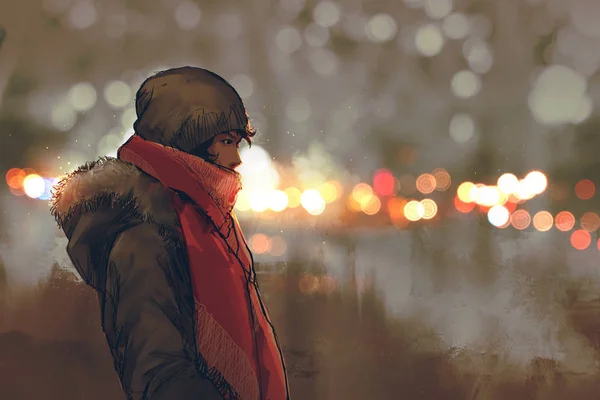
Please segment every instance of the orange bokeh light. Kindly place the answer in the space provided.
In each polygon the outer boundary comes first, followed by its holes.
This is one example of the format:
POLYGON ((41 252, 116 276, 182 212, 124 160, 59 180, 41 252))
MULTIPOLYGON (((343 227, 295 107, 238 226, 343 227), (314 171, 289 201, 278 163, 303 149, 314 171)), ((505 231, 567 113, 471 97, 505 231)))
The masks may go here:
POLYGON ((574 231, 571 235, 570 240, 571 244, 575 249, 579 250, 583 250, 589 247, 591 241, 591 237, 590 233, 582 229, 574 231))
POLYGON ((424 194, 430 194, 435 190, 436 186, 436 180, 434 176, 426 173, 419 176, 416 181, 416 186, 418 191, 424 194))
POLYGON ((267 236, 263 234, 258 233, 253 235, 249 240, 249 244, 252 250, 257 254, 263 254, 268 252, 271 250, 272 244, 271 239, 267 236))
POLYGON ((563 211, 558 213, 555 219, 555 225, 558 230, 565 232, 570 231, 574 227, 575 223, 575 218, 571 212, 567 211, 563 211))
POLYGON ((454 205, 457 211, 461 212, 462 213, 467 213, 471 212, 474 208, 475 207, 475 203, 469 202, 468 203, 461 200, 458 195, 454 197, 454 205))
POLYGON ((533 224, 535 228, 539 231, 544 232, 549 230, 553 227, 554 222, 552 214, 547 211, 541 211, 537 212, 533 218, 533 224))
POLYGON ((587 200, 593 197, 595 193, 595 185, 591 180, 585 179, 578 182, 575 186, 575 192, 577 197, 583 200, 587 200))
POLYGON ((389 215, 392 220, 400 219, 404 217, 404 207, 407 202, 404 198, 390 198, 387 203, 387 208, 389 215))
POLYGON ((502 204, 511 214, 516 210, 517 206, 517 204, 513 202, 508 201, 503 204, 502 204))
POLYGON ((24 180, 27 175, 27 172, 19 168, 13 168, 6 172, 5 176, 7 184, 11 189, 15 189, 17 190, 22 189, 24 180))

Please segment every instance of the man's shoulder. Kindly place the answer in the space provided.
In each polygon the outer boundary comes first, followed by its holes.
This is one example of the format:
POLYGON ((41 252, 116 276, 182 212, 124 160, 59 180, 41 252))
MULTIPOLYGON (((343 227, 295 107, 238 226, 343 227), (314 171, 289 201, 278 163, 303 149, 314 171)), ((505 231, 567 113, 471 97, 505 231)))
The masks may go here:
POLYGON ((82 166, 61 180, 55 187, 51 203, 52 207, 52 212, 59 225, 63 227, 84 214, 100 214, 104 211, 109 211, 117 217, 135 222, 151 222, 168 229, 174 227, 178 224, 178 218, 173 206, 173 192, 152 177, 131 164, 114 158, 106 157, 82 166))

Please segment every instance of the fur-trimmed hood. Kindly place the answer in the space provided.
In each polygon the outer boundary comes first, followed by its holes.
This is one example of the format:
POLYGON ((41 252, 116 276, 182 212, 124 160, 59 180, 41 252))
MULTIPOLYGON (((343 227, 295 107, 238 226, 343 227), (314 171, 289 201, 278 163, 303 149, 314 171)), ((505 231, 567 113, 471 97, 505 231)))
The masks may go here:
POLYGON ((116 235, 123 230, 143 222, 152 222, 157 224, 165 240, 176 246, 181 246, 178 216, 172 205, 172 192, 158 181, 131 164, 111 157, 106 157, 87 163, 65 177, 55 186, 51 202, 51 211, 60 228, 64 231, 69 240, 68 251, 76 268, 86 282, 100 291, 105 274, 105 262, 116 235))

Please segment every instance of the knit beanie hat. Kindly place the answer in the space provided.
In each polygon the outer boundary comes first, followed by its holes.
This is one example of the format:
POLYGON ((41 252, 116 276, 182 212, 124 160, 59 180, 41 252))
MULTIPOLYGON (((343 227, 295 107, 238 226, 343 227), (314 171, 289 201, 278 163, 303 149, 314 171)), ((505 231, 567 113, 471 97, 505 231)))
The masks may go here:
POLYGON ((134 125, 135 133, 145 139, 192 154, 206 142, 222 132, 235 131, 245 132, 249 125, 248 116, 240 96, 226 80, 216 74, 205 69, 187 66, 162 71, 145 80, 136 94, 136 107, 137 119, 134 125))

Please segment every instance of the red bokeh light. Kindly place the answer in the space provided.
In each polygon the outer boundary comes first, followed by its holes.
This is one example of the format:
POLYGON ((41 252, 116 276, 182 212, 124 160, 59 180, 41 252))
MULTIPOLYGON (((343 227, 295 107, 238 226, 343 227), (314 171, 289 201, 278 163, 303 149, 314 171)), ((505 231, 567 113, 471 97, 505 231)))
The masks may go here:
POLYGON ((578 250, 583 250, 589 247, 591 241, 591 237, 590 233, 582 229, 578 229, 580 230, 576 230, 571 234, 570 241, 573 247, 578 250))
POLYGON ((555 225, 557 229, 561 231, 566 232, 570 230, 574 227, 575 223, 575 218, 573 214, 567 211, 563 211, 558 213, 555 219, 555 225))
POLYGON ((585 179, 578 182, 575 186, 575 192, 578 198, 583 200, 587 200, 593 197, 595 193, 595 186, 593 182, 589 180, 585 179))
POLYGON ((382 196, 393 196, 395 189, 395 184, 396 180, 393 174, 389 170, 385 169, 380 169, 375 172, 373 179, 373 188, 377 195, 382 196))

